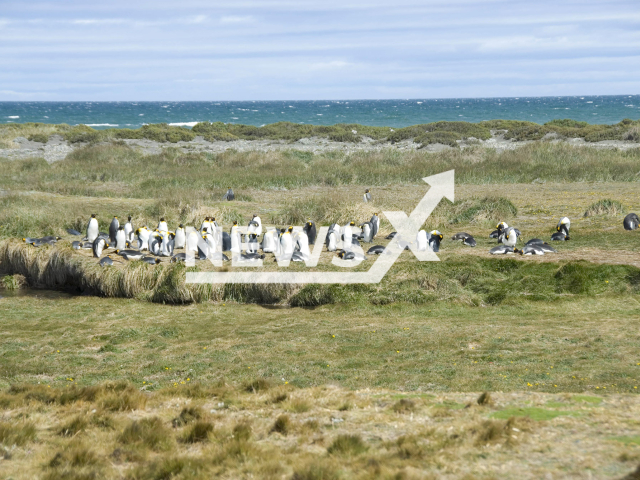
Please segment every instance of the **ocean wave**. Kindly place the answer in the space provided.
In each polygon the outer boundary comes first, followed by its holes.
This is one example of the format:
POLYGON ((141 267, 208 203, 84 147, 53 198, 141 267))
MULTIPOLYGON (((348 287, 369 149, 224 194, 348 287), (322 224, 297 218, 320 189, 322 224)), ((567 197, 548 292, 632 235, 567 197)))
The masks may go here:
POLYGON ((18 119, 21 117, 17 116, 7 116, 7 118, 12 119, 18 119))
POLYGON ((118 124, 101 123, 99 124, 86 124, 86 126, 93 127, 117 127, 120 125, 118 124))
POLYGON ((197 123, 201 123, 199 122, 176 122, 174 123, 170 123, 167 125, 172 126, 179 126, 194 127, 197 123))

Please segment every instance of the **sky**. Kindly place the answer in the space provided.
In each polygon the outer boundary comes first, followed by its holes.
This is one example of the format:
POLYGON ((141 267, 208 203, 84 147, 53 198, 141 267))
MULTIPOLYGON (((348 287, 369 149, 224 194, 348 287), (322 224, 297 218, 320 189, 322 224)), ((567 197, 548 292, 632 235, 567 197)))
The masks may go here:
POLYGON ((374 99, 640 94, 640 2, 636 0, 481 0, 392 0, 242 0, 221 2, 209 0, 111 0, 103 2, 72 0, 0 0, 0 101, 126 101, 374 99))

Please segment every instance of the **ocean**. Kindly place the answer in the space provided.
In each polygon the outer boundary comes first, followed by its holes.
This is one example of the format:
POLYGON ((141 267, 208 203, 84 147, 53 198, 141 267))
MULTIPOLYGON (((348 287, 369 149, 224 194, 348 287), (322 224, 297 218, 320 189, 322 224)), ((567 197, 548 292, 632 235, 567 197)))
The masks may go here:
POLYGON ((138 128, 144 124, 161 123, 189 127, 203 121, 246 124, 259 126, 282 121, 305 124, 326 125, 341 123, 354 123, 375 126, 401 127, 444 120, 475 122, 496 119, 526 120, 542 124, 551 120, 568 118, 595 124, 614 124, 625 118, 640 119, 640 95, 597 96, 447 99, 276 101, 174 102, 0 102, 0 124, 34 122, 51 123, 84 124, 97 128, 138 128))

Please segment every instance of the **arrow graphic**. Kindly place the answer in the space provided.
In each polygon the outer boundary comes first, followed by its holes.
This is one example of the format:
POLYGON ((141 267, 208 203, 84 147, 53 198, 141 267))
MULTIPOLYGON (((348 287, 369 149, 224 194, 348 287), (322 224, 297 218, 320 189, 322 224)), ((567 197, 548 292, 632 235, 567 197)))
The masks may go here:
MULTIPOLYGON (((303 284, 315 283, 320 284, 330 284, 379 283, 404 250, 394 241, 389 244, 367 272, 255 272, 186 272, 186 283, 207 283, 214 284, 235 283, 256 284, 260 283, 303 284)), ((454 201, 454 169, 442 173, 422 178, 431 187, 408 217, 403 211, 382 211, 397 231, 397 235, 408 241, 414 240, 420 228, 443 198, 454 201)), ((418 251, 415 242, 410 245, 410 249, 419 261, 439 261, 437 255, 430 250, 418 251)), ((322 246, 317 244, 312 255, 316 258, 316 250, 322 246)))

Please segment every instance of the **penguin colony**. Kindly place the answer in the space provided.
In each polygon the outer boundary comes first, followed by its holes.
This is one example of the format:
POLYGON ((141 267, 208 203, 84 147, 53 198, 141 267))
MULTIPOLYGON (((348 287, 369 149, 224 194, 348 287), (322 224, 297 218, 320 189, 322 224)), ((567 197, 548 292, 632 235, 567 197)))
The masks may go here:
MULTIPOLYGON (((236 220, 227 233, 213 217, 206 217, 197 230, 192 228, 189 234, 182 223, 174 230, 170 230, 165 218, 160 218, 155 229, 145 226, 134 228, 130 214, 123 226, 115 215, 109 224, 108 233, 99 231, 98 221, 94 213, 88 221, 85 236, 82 240, 72 242, 72 249, 90 249, 101 266, 112 266, 117 262, 140 260, 153 265, 160 264, 163 257, 173 262, 183 262, 190 253, 198 260, 230 261, 225 252, 248 263, 264 259, 267 254, 272 254, 276 261, 287 260, 302 262, 309 260, 311 253, 310 249, 317 241, 317 230, 315 224, 310 218, 301 229, 291 226, 287 228, 263 227, 261 218, 254 213, 243 234, 236 220), (109 248, 114 251, 104 255, 109 248), (175 250, 185 250, 179 253, 175 250)), ((380 220, 376 212, 370 220, 359 225, 352 221, 345 225, 331 224, 323 243, 328 252, 334 252, 343 261, 361 262, 369 255, 378 255, 386 253, 384 245, 374 245, 364 254, 361 243, 373 243, 380 229, 380 220)), ((538 238, 529 239, 519 250, 517 246, 521 236, 520 230, 501 221, 488 236, 499 243, 488 252, 493 255, 542 255, 558 251, 548 243, 538 238)), ((403 238, 394 231, 384 238, 396 243, 401 249, 439 252, 444 236, 439 230, 430 231, 420 230, 414 239, 403 238)), ((570 218, 562 217, 558 222, 550 240, 554 242, 570 241, 570 218)), ((23 241, 35 247, 55 244, 62 238, 51 236, 39 238, 24 238, 23 241)), ((450 241, 458 241, 469 247, 476 247, 477 243, 473 236, 464 232, 453 234, 450 241)), ((638 214, 632 213, 623 218, 624 230, 637 230, 640 225, 638 214)), ((222 200, 233 201, 236 197, 229 187, 222 200)), ((368 188, 362 197, 365 203, 374 202, 371 193, 368 188)), ((82 236, 81 232, 68 228, 69 235, 82 236)))

